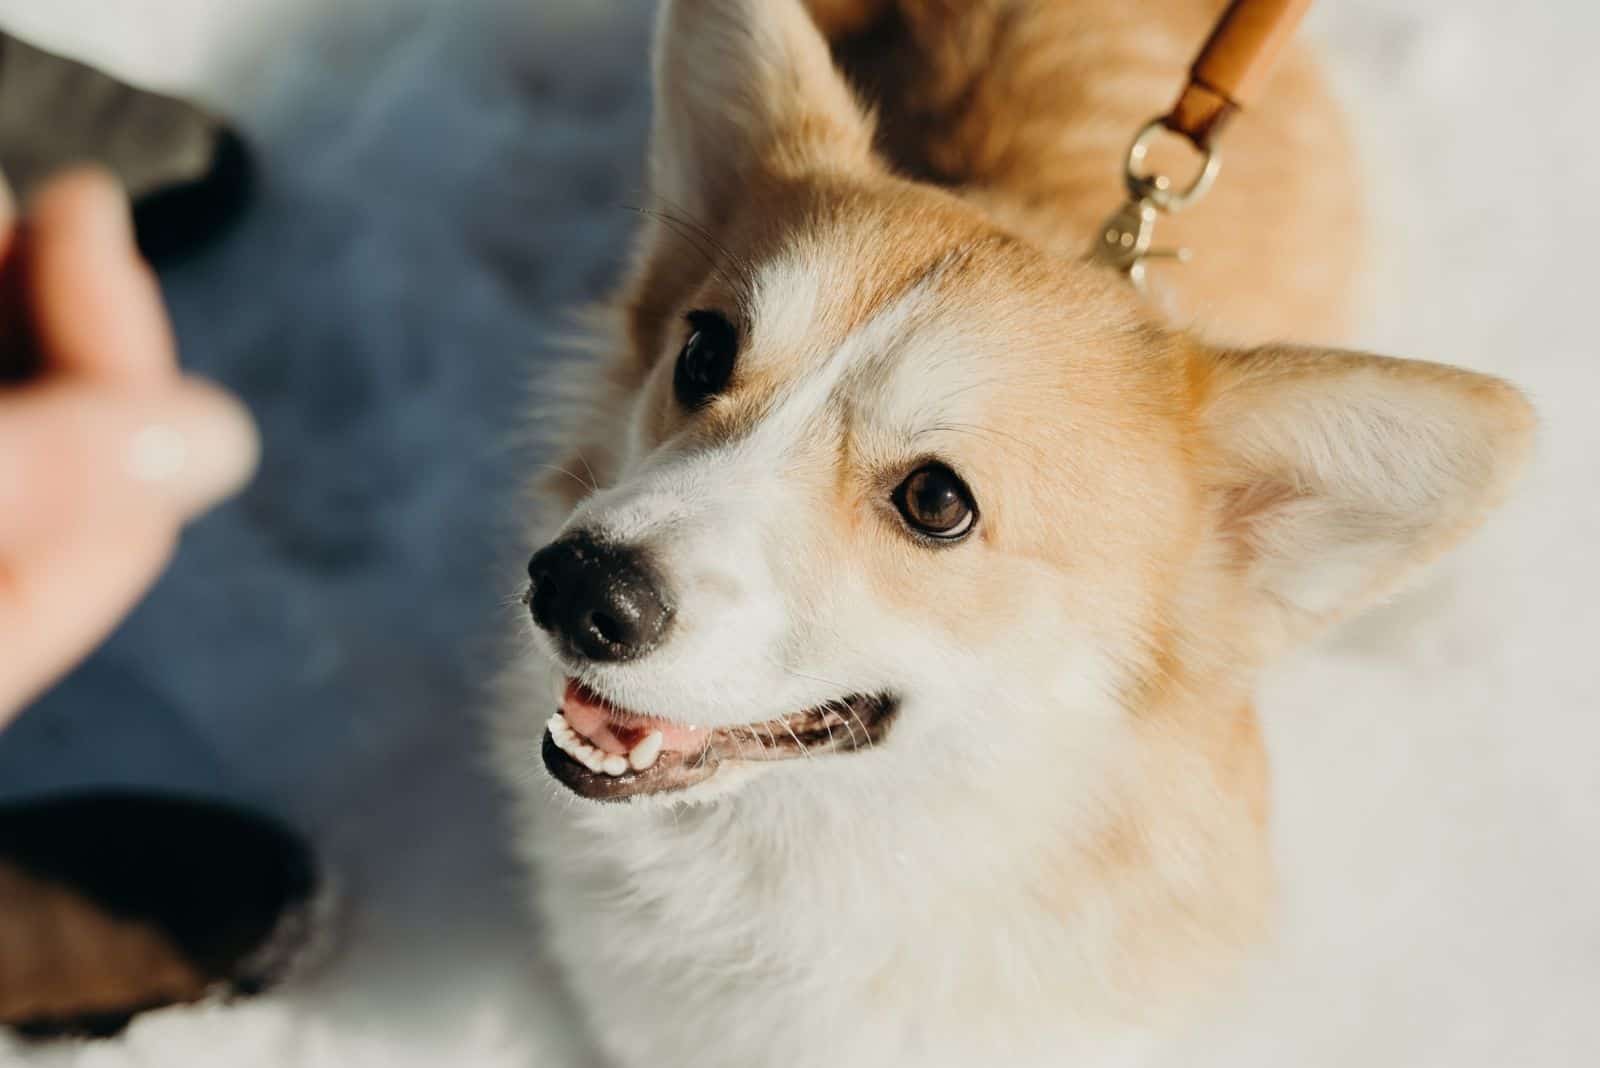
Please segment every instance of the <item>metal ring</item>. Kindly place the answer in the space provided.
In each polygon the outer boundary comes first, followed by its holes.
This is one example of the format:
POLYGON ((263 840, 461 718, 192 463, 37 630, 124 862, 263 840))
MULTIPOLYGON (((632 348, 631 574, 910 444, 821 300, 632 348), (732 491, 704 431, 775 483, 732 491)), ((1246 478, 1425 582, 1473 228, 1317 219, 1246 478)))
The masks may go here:
POLYGON ((1151 141, 1157 133, 1166 129, 1164 116, 1150 120, 1138 133, 1127 152, 1124 177, 1129 194, 1136 199, 1147 199, 1165 212, 1176 212, 1198 200, 1208 191, 1221 166, 1220 152, 1210 146, 1199 150, 1202 155, 1201 168, 1188 186, 1180 191, 1172 191, 1165 175, 1148 175, 1139 173, 1138 168, 1145 158, 1151 141))

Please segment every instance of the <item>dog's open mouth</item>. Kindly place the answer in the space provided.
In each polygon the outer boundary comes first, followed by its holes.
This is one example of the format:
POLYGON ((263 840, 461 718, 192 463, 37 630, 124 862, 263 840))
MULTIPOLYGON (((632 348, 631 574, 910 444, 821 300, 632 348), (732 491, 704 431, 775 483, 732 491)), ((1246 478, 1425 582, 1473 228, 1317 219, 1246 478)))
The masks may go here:
POLYGON ((598 800, 614 800, 687 788, 709 779, 726 761, 771 761, 855 750, 873 745, 885 735, 897 706, 893 699, 882 695, 854 695, 780 718, 738 726, 707 728, 641 715, 616 706, 573 679, 568 681, 561 708, 548 722, 541 751, 545 766, 556 779, 583 797, 598 800))

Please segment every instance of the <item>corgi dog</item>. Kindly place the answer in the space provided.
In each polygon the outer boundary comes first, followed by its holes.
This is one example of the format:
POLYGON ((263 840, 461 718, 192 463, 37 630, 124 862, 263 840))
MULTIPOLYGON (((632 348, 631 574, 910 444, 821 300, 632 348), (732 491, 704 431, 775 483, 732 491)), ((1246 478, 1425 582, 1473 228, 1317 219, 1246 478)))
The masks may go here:
POLYGON ((620 1068, 804 1068, 1145 1064, 1263 936, 1272 896, 1266 760, 1250 691, 1265 662, 1386 595, 1461 538, 1502 498, 1528 450, 1535 420, 1516 389, 1479 373, 1334 349, 1360 256, 1360 195, 1345 127, 1309 56, 1291 50, 1254 109, 1230 129, 1218 188, 1161 235, 1198 250, 1194 263, 1152 268, 1153 301, 1087 255, 1120 194, 1116 176, 1131 133, 1171 102, 1222 3, 1209 0, 665 0, 658 18, 648 194, 636 256, 556 410, 563 453, 532 534, 526 635, 496 713, 495 757, 514 787, 544 932, 604 1056, 620 1068))

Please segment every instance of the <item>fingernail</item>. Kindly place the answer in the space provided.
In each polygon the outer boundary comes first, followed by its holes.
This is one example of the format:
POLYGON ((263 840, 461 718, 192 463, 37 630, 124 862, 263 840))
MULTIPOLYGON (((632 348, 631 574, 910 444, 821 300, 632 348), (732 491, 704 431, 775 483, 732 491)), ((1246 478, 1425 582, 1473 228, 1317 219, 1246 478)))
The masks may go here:
POLYGON ((127 464, 132 477, 168 496, 185 519, 195 516, 242 489, 254 472, 259 458, 259 435, 247 410, 236 398, 210 383, 190 378, 180 383, 159 415, 147 421, 132 434, 127 451, 127 464))

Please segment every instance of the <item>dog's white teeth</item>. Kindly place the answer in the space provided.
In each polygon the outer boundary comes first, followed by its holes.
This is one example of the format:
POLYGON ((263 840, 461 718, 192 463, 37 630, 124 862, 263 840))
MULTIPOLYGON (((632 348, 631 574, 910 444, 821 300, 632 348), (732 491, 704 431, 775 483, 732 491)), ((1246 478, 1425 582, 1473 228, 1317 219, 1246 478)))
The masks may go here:
POLYGON ((631 750, 627 758, 627 763, 634 771, 642 771, 654 766, 663 748, 664 737, 661 731, 652 731, 631 750))
POLYGON ((642 771, 656 764, 663 749, 664 739, 662 732, 653 731, 637 744, 629 754, 609 754, 590 743, 575 731, 561 713, 556 713, 546 723, 556 746, 593 772, 620 778, 631 770, 642 771))
MULTIPOLYGON (((557 746, 591 771, 598 773, 605 769, 608 759, 607 754, 590 744, 573 730, 562 715, 558 713, 547 722, 551 735, 557 746)), ((622 771, 610 773, 619 774, 627 770, 626 760, 620 757, 613 758, 622 761, 622 771)))

